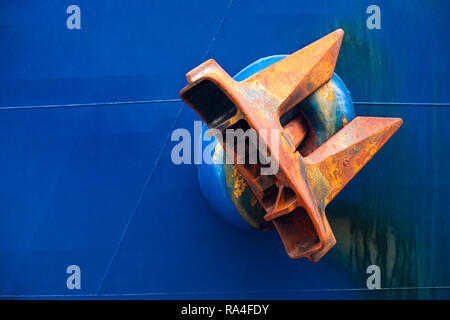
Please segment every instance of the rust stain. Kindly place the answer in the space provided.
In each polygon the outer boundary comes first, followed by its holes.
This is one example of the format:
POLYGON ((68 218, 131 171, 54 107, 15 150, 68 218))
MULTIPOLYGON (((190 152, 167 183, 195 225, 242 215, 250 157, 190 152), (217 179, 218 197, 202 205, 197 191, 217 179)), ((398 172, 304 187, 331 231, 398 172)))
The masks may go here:
POLYGON ((335 97, 333 88, 330 82, 327 82, 318 90, 320 95, 325 99, 328 100, 334 100, 335 97))
POLYGON ((246 187, 246 184, 242 175, 237 171, 236 167, 233 167, 233 172, 232 176, 235 178, 234 187, 233 193, 236 198, 239 198, 242 194, 244 191, 246 187))

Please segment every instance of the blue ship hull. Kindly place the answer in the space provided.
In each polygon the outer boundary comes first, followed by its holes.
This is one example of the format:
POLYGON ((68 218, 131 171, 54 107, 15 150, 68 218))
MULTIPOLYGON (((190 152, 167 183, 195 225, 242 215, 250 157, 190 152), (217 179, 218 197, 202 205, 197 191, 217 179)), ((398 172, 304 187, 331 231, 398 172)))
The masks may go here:
POLYGON ((449 58, 450 3, 446 1, 379 1, 381 29, 368 29, 366 8, 373 3, 362 1, 177 1, 76 1, 80 11, 80 29, 68 29, 68 3, 48 0, 33 1, 0 1, 0 298, 279 299, 450 298, 449 182, 450 119, 449 58), (344 28, 345 34, 336 70, 350 90, 358 116, 402 117, 404 125, 328 207, 327 214, 338 243, 321 261, 289 260, 275 231, 259 232, 242 230, 221 220, 201 195, 196 165, 175 165, 171 160, 171 132, 178 127, 192 131, 197 115, 182 103, 177 94, 185 84, 185 73, 209 58, 214 58, 232 75, 260 57, 292 53, 337 28, 344 28), (368 266, 377 264, 381 272, 381 290, 367 289, 368 266), (79 266, 79 286, 71 287, 68 266, 79 266))

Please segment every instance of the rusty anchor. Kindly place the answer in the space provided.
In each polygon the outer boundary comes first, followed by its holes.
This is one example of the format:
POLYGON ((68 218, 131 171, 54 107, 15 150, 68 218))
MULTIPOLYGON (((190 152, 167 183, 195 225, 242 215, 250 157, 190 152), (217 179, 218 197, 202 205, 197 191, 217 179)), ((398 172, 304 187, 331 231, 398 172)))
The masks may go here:
POLYGON ((342 29, 338 29, 304 48, 269 66, 243 81, 235 81, 212 58, 186 74, 188 84, 180 93, 181 98, 198 114, 209 127, 224 132, 229 128, 254 129, 279 167, 278 171, 271 175, 261 175, 259 171, 263 164, 238 163, 235 148, 230 151, 225 141, 219 140, 257 201, 264 210, 264 220, 273 224, 280 236, 289 257, 296 258, 306 257, 312 261, 317 261, 337 243, 325 214, 326 206, 390 138, 403 123, 400 118, 357 117, 348 123, 344 116, 342 120, 343 127, 319 146, 315 143, 316 136, 309 120, 301 110, 300 102, 329 82, 333 75, 344 33, 342 29), (277 135, 277 153, 272 138, 277 135), (267 129, 268 135, 260 134, 267 129))

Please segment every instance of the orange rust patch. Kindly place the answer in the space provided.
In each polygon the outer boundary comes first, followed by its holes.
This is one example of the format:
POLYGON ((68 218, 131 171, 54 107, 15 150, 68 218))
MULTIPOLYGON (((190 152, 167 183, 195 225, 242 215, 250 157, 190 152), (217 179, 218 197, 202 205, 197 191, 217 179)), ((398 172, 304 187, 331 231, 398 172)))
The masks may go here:
POLYGON ((335 97, 333 88, 331 84, 331 82, 327 82, 326 84, 322 86, 319 90, 319 93, 324 99, 329 100, 334 100, 335 97))
POLYGON ((242 175, 237 171, 236 167, 233 167, 233 173, 232 175, 235 179, 234 188, 233 193, 236 198, 239 198, 242 194, 244 191, 246 187, 246 184, 244 180, 242 175))

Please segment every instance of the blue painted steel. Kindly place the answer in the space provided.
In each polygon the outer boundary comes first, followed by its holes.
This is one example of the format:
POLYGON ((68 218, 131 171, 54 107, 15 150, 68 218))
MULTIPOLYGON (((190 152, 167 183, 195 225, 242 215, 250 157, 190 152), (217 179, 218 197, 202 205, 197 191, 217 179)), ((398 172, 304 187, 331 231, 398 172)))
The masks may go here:
POLYGON ((162 298, 450 298, 449 184, 450 128, 449 51, 450 1, 376 1, 381 10, 381 30, 368 30, 366 9, 373 1, 348 0, 274 1, 210 1, 78 0, 74 3, 54 0, 30 1, 0 1, 0 293, 1 297, 40 295, 121 297, 162 298), (401 117, 405 122, 395 135, 326 209, 338 243, 318 264, 287 258, 276 232, 242 232, 214 215, 201 193, 195 166, 172 164, 170 133, 176 128, 193 129, 193 121, 200 119, 179 101, 178 92, 185 84, 184 74, 208 58, 215 58, 231 75, 259 57, 295 51, 340 26, 346 32, 336 70, 352 93, 357 115, 401 117), (366 287, 366 268, 373 263, 381 267, 381 284, 386 290, 373 291, 353 290, 366 287), (66 289, 67 265, 78 264, 82 270, 81 289, 66 289), (76 3, 81 9, 81 30, 66 29, 67 5, 76 3))

